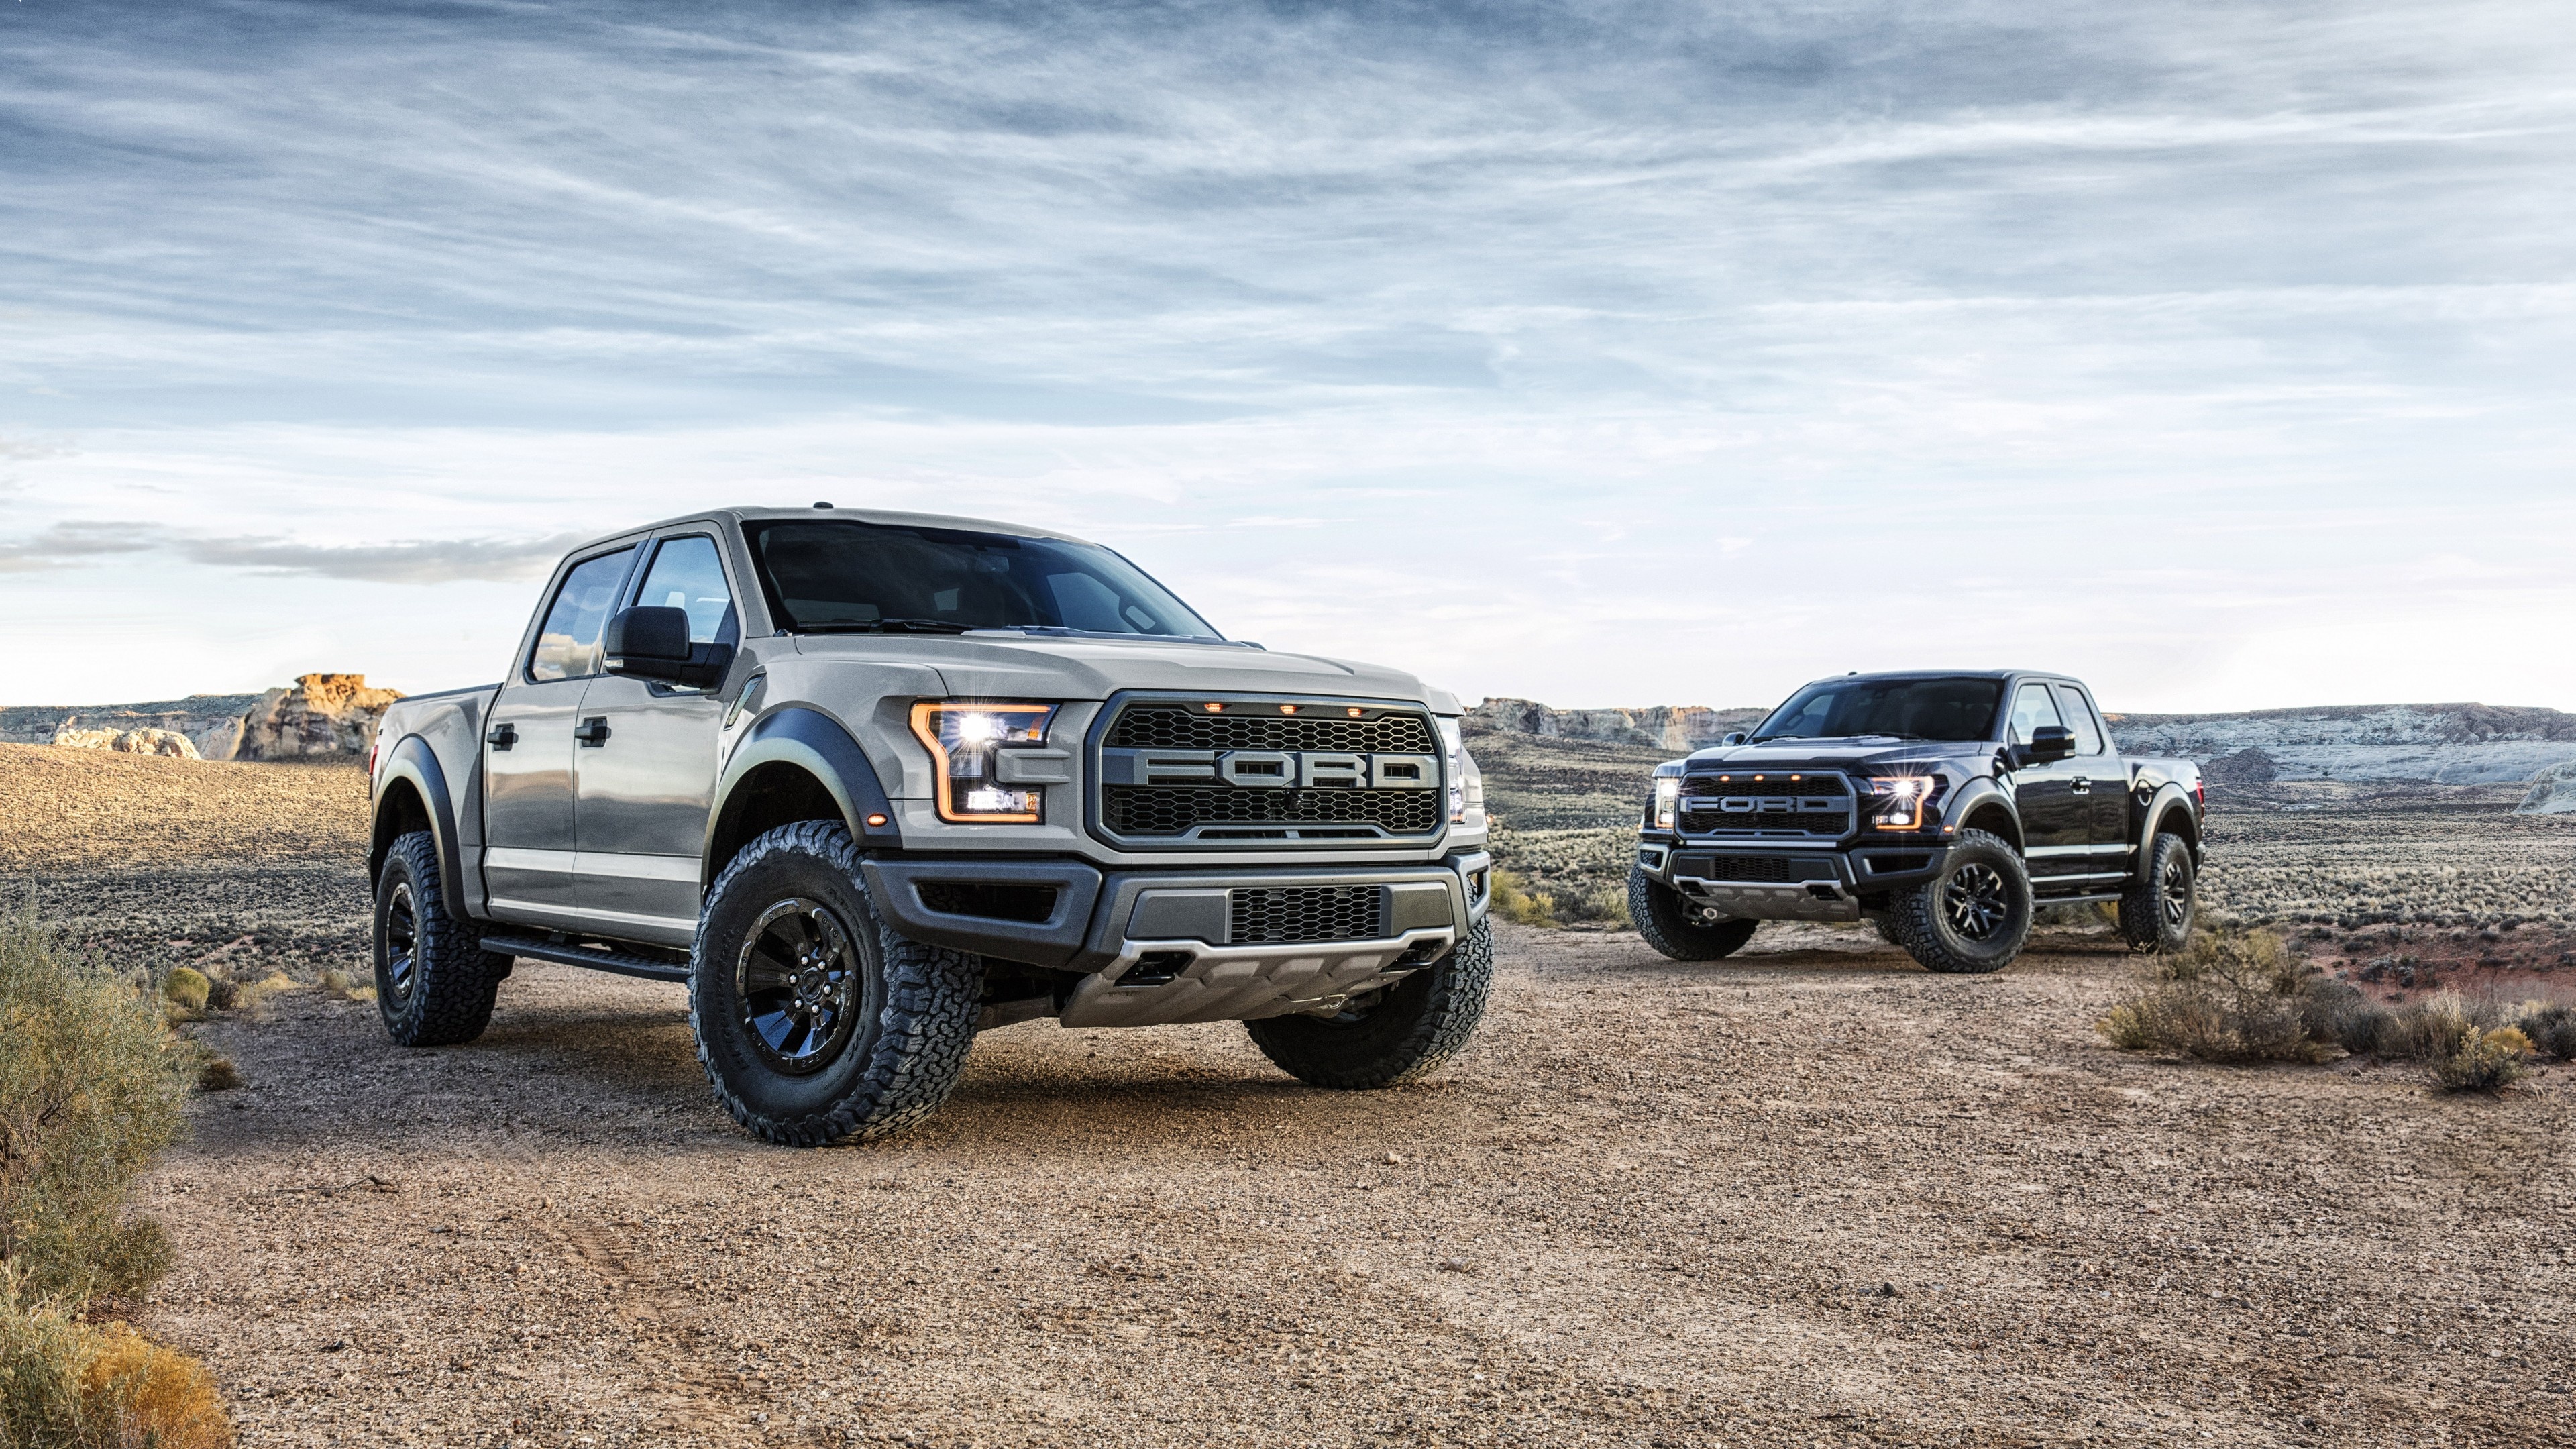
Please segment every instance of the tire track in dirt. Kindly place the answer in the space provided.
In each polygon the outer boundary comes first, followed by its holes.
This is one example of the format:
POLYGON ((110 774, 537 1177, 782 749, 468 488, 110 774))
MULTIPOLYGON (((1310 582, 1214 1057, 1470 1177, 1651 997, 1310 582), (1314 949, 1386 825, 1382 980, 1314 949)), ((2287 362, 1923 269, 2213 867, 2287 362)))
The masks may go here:
POLYGON ((752 1443, 756 1438, 741 1427, 753 1408, 734 1391, 735 1386, 707 1369, 704 1356, 686 1351, 689 1341, 715 1332, 692 1297, 657 1284, 635 1267, 637 1255, 612 1229, 578 1218, 561 1218, 546 1223, 545 1233, 570 1260, 591 1272, 610 1294, 614 1319, 626 1327, 632 1353, 652 1371, 659 1389, 650 1397, 662 1412, 657 1427, 664 1431, 697 1434, 719 1442, 752 1443))

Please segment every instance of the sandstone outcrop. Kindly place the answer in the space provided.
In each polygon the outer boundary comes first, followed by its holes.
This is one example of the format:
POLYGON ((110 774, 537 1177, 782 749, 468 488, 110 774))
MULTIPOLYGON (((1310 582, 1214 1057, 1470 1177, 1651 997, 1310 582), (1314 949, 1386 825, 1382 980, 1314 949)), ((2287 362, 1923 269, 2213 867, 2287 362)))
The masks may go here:
POLYGON ((174 730, 150 727, 129 729, 100 728, 90 729, 78 727, 77 716, 64 719, 48 742, 56 746, 190 759, 202 758, 189 736, 174 730))
POLYGON ((1469 709, 1465 720, 1471 727, 1504 730, 1550 738, 1651 746, 1683 753, 1716 744, 1729 732, 1751 728, 1769 711, 1758 708, 1716 709, 1697 706, 1661 706, 1621 709, 1557 709, 1527 700, 1492 697, 1469 709))
POLYGON ((268 690, 245 714, 235 758, 247 761, 283 761, 363 756, 369 749, 386 708, 403 696, 400 691, 367 687, 364 674, 313 674, 300 675, 292 688, 268 690))

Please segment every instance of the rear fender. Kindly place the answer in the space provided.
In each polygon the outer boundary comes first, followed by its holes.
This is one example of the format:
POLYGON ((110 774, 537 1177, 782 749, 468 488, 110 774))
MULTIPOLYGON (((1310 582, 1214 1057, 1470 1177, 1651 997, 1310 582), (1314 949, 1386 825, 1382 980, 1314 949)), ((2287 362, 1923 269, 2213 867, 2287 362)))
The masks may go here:
POLYGON ((792 765, 814 778, 830 794, 852 836, 863 849, 894 849, 903 845, 893 808, 874 768, 852 735, 832 718, 806 706, 786 706, 761 718, 729 759, 715 791, 716 808, 710 811, 708 832, 702 851, 702 885, 710 886, 725 862, 716 858, 719 843, 730 835, 740 806, 737 794, 744 781, 766 764, 792 765))
POLYGON ((2178 784, 2168 783, 2157 791, 2143 812, 2144 826, 2139 836, 2133 872, 2135 879, 2143 885, 2147 880, 2153 853, 2149 848, 2159 834, 2169 830, 2181 836, 2190 850, 2195 868, 2201 863, 2202 843, 2191 795, 2178 784))
POLYGON ((452 920, 472 919, 465 906, 464 881, 454 804, 443 769, 426 739, 412 733, 395 745, 376 782, 368 873, 371 896, 393 844, 411 823, 408 810, 394 804, 406 790, 417 799, 433 837, 440 865, 442 899, 452 920))

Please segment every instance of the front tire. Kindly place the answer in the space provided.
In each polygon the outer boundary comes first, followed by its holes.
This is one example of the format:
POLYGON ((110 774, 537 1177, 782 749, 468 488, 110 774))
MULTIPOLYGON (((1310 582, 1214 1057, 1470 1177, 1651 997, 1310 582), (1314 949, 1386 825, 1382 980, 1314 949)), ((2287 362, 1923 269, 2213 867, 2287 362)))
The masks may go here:
POLYGON ((915 1124, 943 1105, 961 1074, 981 1009, 982 961, 972 954, 910 941, 884 924, 861 881, 859 856, 848 830, 836 821, 808 821, 781 827, 758 837, 728 864, 707 894, 691 964, 690 1006, 698 1053, 715 1098, 748 1131, 780 1145, 815 1147, 851 1137, 872 1139, 915 1124))
POLYGON ((1245 1022, 1252 1041, 1273 1063, 1308 1085, 1335 1090, 1372 1090, 1416 1080, 1438 1070, 1463 1049, 1479 1023, 1489 997, 1494 967, 1490 921, 1478 923, 1441 961, 1411 973, 1365 1008, 1346 1008, 1332 1019, 1300 1014, 1245 1022))
POLYGON ((2169 832, 2158 835, 2149 850, 2145 882, 2133 882, 2124 891, 2119 906, 2120 933, 2134 952, 2179 952, 2187 946, 2196 915, 2196 873, 2188 845, 2181 836, 2169 832))
POLYGON ((1949 850, 1938 873, 1928 882, 1893 895, 1887 920, 1900 944, 1927 970, 1945 974, 1986 974, 2001 970, 2020 954, 2032 929, 2035 913, 2032 889, 2024 862, 2008 842, 1986 831, 1967 830, 1949 850))
POLYGON ((1747 919, 1724 919, 1709 923, 1694 919, 1694 912, 1674 890, 1651 877, 1641 866, 1632 866, 1628 884, 1629 912, 1643 940, 1669 959, 1698 962, 1723 959, 1743 947, 1755 933, 1759 922, 1747 919))
POLYGON ((488 1027, 501 979, 511 970, 510 957, 484 951, 474 927, 448 914, 443 896, 441 862, 432 834, 418 830, 395 839, 378 879, 373 916, 372 947, 377 1005, 390 1039, 407 1047, 436 1047, 475 1041, 488 1027))

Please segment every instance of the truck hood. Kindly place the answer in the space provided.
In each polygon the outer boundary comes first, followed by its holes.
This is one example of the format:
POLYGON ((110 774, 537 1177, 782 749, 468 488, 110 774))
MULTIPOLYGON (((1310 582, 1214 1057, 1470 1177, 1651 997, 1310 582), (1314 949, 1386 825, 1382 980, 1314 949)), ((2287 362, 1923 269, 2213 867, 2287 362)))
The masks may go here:
POLYGON ((1720 769, 1773 770, 1851 768, 1937 761, 1976 761, 1991 755, 1999 746, 1991 742, 1957 741, 1895 741, 1883 736, 1864 736, 1841 739, 1803 739, 1710 748, 1693 753, 1686 761, 1691 774, 1720 769))
POLYGON ((951 693, 965 697, 1098 701, 1124 690, 1309 695, 1410 701, 1446 715, 1460 712, 1454 695, 1425 686, 1415 675, 1379 666, 1318 656, 1267 652, 1246 647, 1145 639, 1029 638, 1001 635, 864 635, 797 635, 796 648, 805 659, 917 665, 936 670, 951 693))

